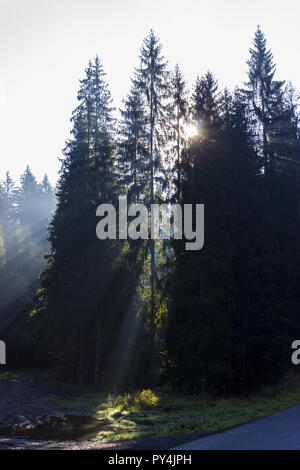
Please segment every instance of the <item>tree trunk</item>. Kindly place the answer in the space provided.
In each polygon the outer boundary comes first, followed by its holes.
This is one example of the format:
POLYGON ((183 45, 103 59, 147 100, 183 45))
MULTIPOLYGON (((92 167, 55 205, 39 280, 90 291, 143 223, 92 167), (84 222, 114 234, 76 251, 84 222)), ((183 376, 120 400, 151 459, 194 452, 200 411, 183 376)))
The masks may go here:
POLYGON ((100 363, 101 357, 100 353, 101 343, 101 327, 100 320, 97 321, 96 339, 96 343, 95 360, 95 375, 94 379, 95 387, 99 387, 100 381, 100 363))
MULTIPOLYGON (((154 287, 155 265, 155 250, 154 241, 151 237, 150 243, 151 271, 151 282, 151 302, 150 325, 150 356, 151 354, 150 363, 150 371, 151 379, 154 372, 155 346, 155 302, 154 287)), ((154 118, 153 102, 154 96, 153 82, 153 78, 151 74, 150 97, 150 154, 151 162, 150 201, 150 209, 152 204, 154 204, 154 172, 153 149, 154 129, 155 125, 154 118)))
POLYGON ((84 370, 85 364, 84 366, 85 358, 85 353, 84 344, 82 340, 80 344, 79 359, 79 363, 78 378, 78 382, 80 386, 83 386, 85 381, 84 378, 84 370))
POLYGON ((177 153, 178 173, 178 202, 180 202, 181 198, 181 181, 180 162, 180 121, 179 106, 178 104, 177 115, 177 153))

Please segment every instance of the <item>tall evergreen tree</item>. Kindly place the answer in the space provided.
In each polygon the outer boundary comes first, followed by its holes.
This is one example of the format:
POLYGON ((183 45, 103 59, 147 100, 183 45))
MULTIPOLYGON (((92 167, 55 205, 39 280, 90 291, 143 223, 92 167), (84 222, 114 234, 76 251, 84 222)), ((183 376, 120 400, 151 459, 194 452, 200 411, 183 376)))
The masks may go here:
MULTIPOLYGON (((184 137, 184 124, 187 120, 188 116, 188 105, 187 98, 186 83, 184 80, 182 73, 177 63, 173 74, 171 83, 172 89, 172 98, 174 110, 174 128, 175 134, 174 138, 175 142, 175 152, 176 156, 175 161, 173 166, 175 171, 176 171, 177 175, 172 175, 177 182, 178 187, 180 187, 181 167, 181 154, 183 149, 184 137)), ((177 194, 177 197, 180 198, 180 195, 177 194)))
MULTIPOLYGON (((148 203, 149 208, 159 198, 163 181, 165 152, 167 147, 166 145, 170 129, 168 118, 170 107, 170 97, 169 74, 167 70, 167 64, 161 53, 162 47, 158 38, 151 29, 149 34, 144 40, 141 50, 140 58, 141 64, 136 70, 134 84, 140 92, 145 105, 146 115, 146 126, 148 138, 148 147, 149 161, 148 165, 150 177, 148 203)), ((150 282, 151 286, 150 315, 150 340, 152 353, 154 358, 155 340, 155 249, 154 240, 150 239, 150 261, 151 267, 150 282)))
POLYGON ((7 263, 13 249, 16 244, 15 225, 16 227, 17 217, 15 205, 15 191, 14 193, 15 184, 10 175, 8 171, 6 173, 6 178, 1 182, 0 187, 0 220, 1 236, 3 244, 4 256, 4 264, 7 263))
POLYGON ((271 148, 274 161, 274 167, 279 173, 283 173, 287 175, 296 182, 298 180, 300 160, 299 120, 298 115, 298 104, 299 98, 295 89, 291 83, 288 83, 285 88, 281 105, 281 111, 282 119, 275 123, 269 137, 269 144, 271 148))
POLYGON ((47 175, 48 174, 45 174, 40 185, 40 186, 42 205, 46 212, 46 213, 50 214, 54 211, 55 207, 55 197, 54 190, 51 184, 47 175))
POLYGON ((200 128, 200 132, 205 134, 213 129, 217 129, 220 125, 220 95, 218 89, 218 84, 213 75, 209 70, 203 77, 197 78, 192 99, 192 113, 200 128))
POLYGON ((38 275, 44 267, 44 254, 48 247, 46 227, 54 207, 54 199, 53 195, 48 194, 47 198, 48 204, 44 204, 44 196, 42 190, 43 185, 38 183, 28 166, 21 176, 19 188, 15 186, 8 172, 1 186, 0 203, 1 207, 0 216, 1 237, 3 241, 3 252, 0 277, 0 292, 1 328, 8 328, 18 321, 24 322, 26 317, 24 309, 31 300, 38 283, 38 275))
POLYGON ((90 364, 94 371, 89 370, 89 374, 93 375, 95 384, 100 385, 102 352, 109 337, 105 338, 105 327, 108 313, 106 297, 110 283, 114 275, 114 262, 116 254, 114 240, 98 240, 95 233, 96 219, 96 208, 101 203, 112 203, 116 206, 117 198, 113 141, 111 135, 113 120, 111 113, 111 99, 100 60, 96 57, 95 61, 89 63, 78 94, 79 105, 72 114, 73 127, 72 136, 65 148, 57 197, 58 203, 54 217, 50 225, 51 252, 47 260, 48 266, 42 277, 42 283, 35 310, 38 330, 40 327, 55 354, 64 354, 65 360, 69 361, 80 382, 85 380, 86 361, 90 354, 90 364), (89 343, 95 345, 90 351, 89 343))
POLYGON ((16 197, 18 212, 19 217, 22 229, 24 233, 24 237, 28 237, 33 230, 33 226, 39 221, 40 215, 40 209, 39 205, 37 201, 39 197, 39 186, 37 181, 35 177, 31 171, 28 165, 25 170, 20 179, 20 186, 16 192, 16 197))
POLYGON ((121 110, 121 118, 119 126, 118 161, 117 161, 120 173, 120 177, 121 183, 127 193, 129 201, 140 202, 148 197, 149 193, 149 178, 150 174, 149 169, 148 137, 147 130, 147 117, 145 113, 145 104, 139 89, 133 84, 129 94, 124 103, 124 109, 121 110))
POLYGON ((263 159, 263 167, 265 174, 274 166, 272 145, 269 145, 269 140, 275 125, 286 117, 282 110, 283 95, 283 88, 284 82, 275 80, 276 67, 273 60, 273 56, 271 50, 267 48, 267 41, 259 26, 258 26, 253 43, 253 48, 250 49, 250 58, 247 63, 249 68, 248 73, 249 80, 244 91, 249 99, 250 109, 257 119, 258 148, 263 159))

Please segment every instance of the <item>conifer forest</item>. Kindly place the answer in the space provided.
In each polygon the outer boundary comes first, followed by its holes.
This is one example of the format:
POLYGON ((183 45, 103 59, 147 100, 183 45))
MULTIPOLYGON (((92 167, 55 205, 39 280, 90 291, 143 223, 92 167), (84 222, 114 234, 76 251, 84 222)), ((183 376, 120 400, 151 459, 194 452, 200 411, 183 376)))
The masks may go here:
POLYGON ((8 366, 13 369, 54 370, 64 382, 105 392, 127 393, 138 390, 166 388, 180 394, 208 394, 213 397, 247 396, 268 385, 276 385, 291 367, 292 343, 300 337, 299 307, 300 303, 300 144, 299 93, 287 76, 286 81, 277 80, 276 54, 259 25, 254 33, 246 64, 239 64, 247 70, 247 80, 232 90, 220 88, 217 76, 201 68, 201 50, 199 54, 199 75, 194 83, 186 83, 183 63, 171 69, 157 30, 146 31, 131 79, 131 84, 120 108, 115 106, 102 56, 90 58, 78 79, 77 104, 70 117, 72 130, 61 153, 59 179, 55 185, 46 175, 40 180, 24 159, 24 171, 18 180, 11 175, 9 161, 3 159, 1 164, 7 171, 0 187, 0 337, 6 344, 8 366), (126 196, 129 204, 143 204, 149 211, 153 204, 178 205, 204 205, 204 246, 198 250, 187 250, 184 238, 100 238, 96 236, 97 208, 101 203, 118 207, 120 198, 126 196))

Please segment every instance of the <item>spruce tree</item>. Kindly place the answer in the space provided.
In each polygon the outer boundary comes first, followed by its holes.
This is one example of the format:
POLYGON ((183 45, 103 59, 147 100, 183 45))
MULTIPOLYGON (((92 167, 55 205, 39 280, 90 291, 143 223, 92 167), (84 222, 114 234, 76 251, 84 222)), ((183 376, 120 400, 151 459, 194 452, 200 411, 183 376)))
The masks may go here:
POLYGON ((149 163, 147 125, 147 118, 145 114, 145 104, 139 89, 133 84, 129 94, 124 102, 124 107, 121 111, 121 118, 119 127, 118 157, 117 162, 120 174, 120 182, 127 194, 129 201, 140 202, 149 197, 149 163))
MULTIPOLYGON (((136 69, 134 83, 140 93, 145 104, 146 130, 148 138, 148 144, 147 149, 149 157, 148 162, 148 169, 150 177, 148 188, 149 193, 147 202, 149 209, 161 196, 162 187, 166 154, 166 144, 170 134, 170 126, 168 117, 170 112, 170 95, 169 74, 167 68, 167 64, 161 53, 162 47, 158 38, 151 29, 149 34, 144 40, 141 50, 140 57, 141 62, 140 67, 136 69)), ((154 240, 150 239, 150 279, 151 291, 149 327, 150 333, 150 347, 153 358, 151 368, 153 372, 154 366, 155 336, 155 249, 154 240)))
POLYGON ((38 201, 39 197, 39 186, 35 176, 33 174, 28 165, 25 170, 20 179, 20 186, 16 192, 16 198, 18 214, 23 232, 25 238, 29 236, 34 230, 35 226, 39 223, 40 215, 40 209, 38 201))
POLYGON ((299 159, 300 151, 299 128, 298 107, 299 97, 297 92, 290 81, 284 89, 283 99, 281 105, 281 114, 282 118, 272 126, 272 132, 270 133, 269 140, 274 160, 274 167, 278 173, 288 175, 297 185, 297 175, 299 175, 300 167, 300 157, 299 159))
POLYGON ((11 250, 13 250, 16 243, 16 227, 17 217, 15 205, 15 184, 8 171, 7 170, 5 179, 0 183, 0 220, 1 236, 3 244, 4 258, 4 264, 7 262, 11 255, 11 250))
MULTIPOLYGON (((221 99, 215 86, 209 86, 199 80, 193 105, 199 104, 197 118, 201 125, 199 136, 189 140, 186 150, 183 154, 182 204, 205 204, 205 244, 202 251, 189 253, 184 249, 184 242, 174 240, 172 244, 174 254, 168 292, 170 301, 166 342, 170 367, 168 373, 171 380, 179 389, 198 392, 204 389, 212 394, 228 392, 234 388, 235 358, 238 354, 240 343, 235 337, 236 325, 239 321, 239 313, 236 307, 239 296, 236 286, 236 267, 239 263, 239 249, 237 246, 243 238, 242 234, 247 224, 248 214, 244 211, 249 199, 254 195, 256 190, 254 186, 256 176, 255 157, 252 146, 252 138, 247 115, 246 106, 238 92, 231 96, 228 91, 221 99), (217 342, 219 347, 215 348, 217 342)), ((209 76, 208 83, 213 83, 209 76)))
POLYGON ((192 113, 194 118, 198 123, 200 131, 204 135, 208 135, 209 131, 220 128, 220 95, 218 89, 218 83, 215 79, 212 73, 209 70, 202 78, 198 77, 196 81, 192 98, 192 113))
MULTIPOLYGON (((0 218, 1 236, 3 240, 3 255, 0 279, 0 292, 2 317, 1 321, 2 327, 12 328, 15 321, 25 322, 27 311, 24 310, 30 302, 38 284, 38 275, 44 267, 44 255, 48 247, 46 227, 54 207, 54 198, 48 194, 47 199, 48 203, 44 204, 43 184, 39 184, 28 166, 20 179, 20 187, 15 186, 8 172, 1 186, 0 205, 1 203, 0 218)), ((18 340, 22 339, 22 331, 18 340)), ((19 342, 15 337, 15 343, 19 342)), ((15 336, 16 331, 11 334, 15 336)))
POLYGON ((90 358, 89 376, 93 376, 95 385, 99 385, 101 373, 101 353, 110 337, 105 337, 105 326, 109 312, 106 303, 106 297, 110 283, 114 275, 115 244, 113 240, 98 240, 95 232, 96 222, 96 208, 101 203, 111 203, 116 207, 117 199, 117 189, 115 173, 113 140, 111 136, 111 129, 113 124, 111 99, 100 61, 97 56, 94 62, 90 62, 85 72, 85 78, 81 81, 78 96, 79 104, 72 115, 73 128, 72 137, 66 144, 57 195, 58 203, 56 211, 50 225, 50 235, 51 251, 47 259, 48 266, 42 277, 42 283, 35 308, 37 327, 46 338, 54 353, 64 355, 65 361, 71 365, 73 372, 81 383, 86 379, 86 361, 90 358))
POLYGON ((45 174, 40 185, 40 186, 42 205, 45 210, 46 214, 50 214, 54 211, 55 205, 55 197, 54 190, 51 184, 47 175, 48 174, 45 174))
MULTIPOLYGON (((180 187, 181 165, 181 155, 183 148, 184 140, 184 122, 186 122, 188 117, 188 105, 187 98, 186 83, 184 80, 182 73, 177 63, 173 74, 171 82, 172 90, 172 99, 174 118, 174 128, 175 136, 174 134, 175 148, 175 161, 173 167, 177 174, 173 176, 173 180, 175 180, 178 187, 180 187)), ((177 194, 177 198, 181 198, 179 194, 177 194)))
POLYGON ((253 42, 253 46, 250 50, 250 58, 247 63, 249 68, 248 73, 249 80, 244 91, 249 100, 250 110, 255 116, 257 120, 258 149, 263 159, 263 169, 266 176, 274 165, 272 147, 269 143, 274 126, 280 121, 284 119, 286 115, 282 112, 283 92, 283 88, 284 82, 275 80, 276 66, 273 59, 273 55, 270 49, 267 49, 267 41, 259 26, 258 27, 253 42))

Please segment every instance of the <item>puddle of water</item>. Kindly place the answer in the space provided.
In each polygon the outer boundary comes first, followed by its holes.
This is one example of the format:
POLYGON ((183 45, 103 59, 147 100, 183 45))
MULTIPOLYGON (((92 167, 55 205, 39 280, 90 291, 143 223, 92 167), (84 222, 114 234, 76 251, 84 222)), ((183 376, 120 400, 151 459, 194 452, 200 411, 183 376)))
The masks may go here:
POLYGON ((107 420, 98 420, 92 417, 83 415, 65 415, 63 416, 48 416, 40 417, 38 424, 32 424, 28 422, 4 427, 0 428, 0 435, 7 437, 23 437, 40 440, 87 440, 95 438, 99 432, 113 429, 112 425, 107 420))

